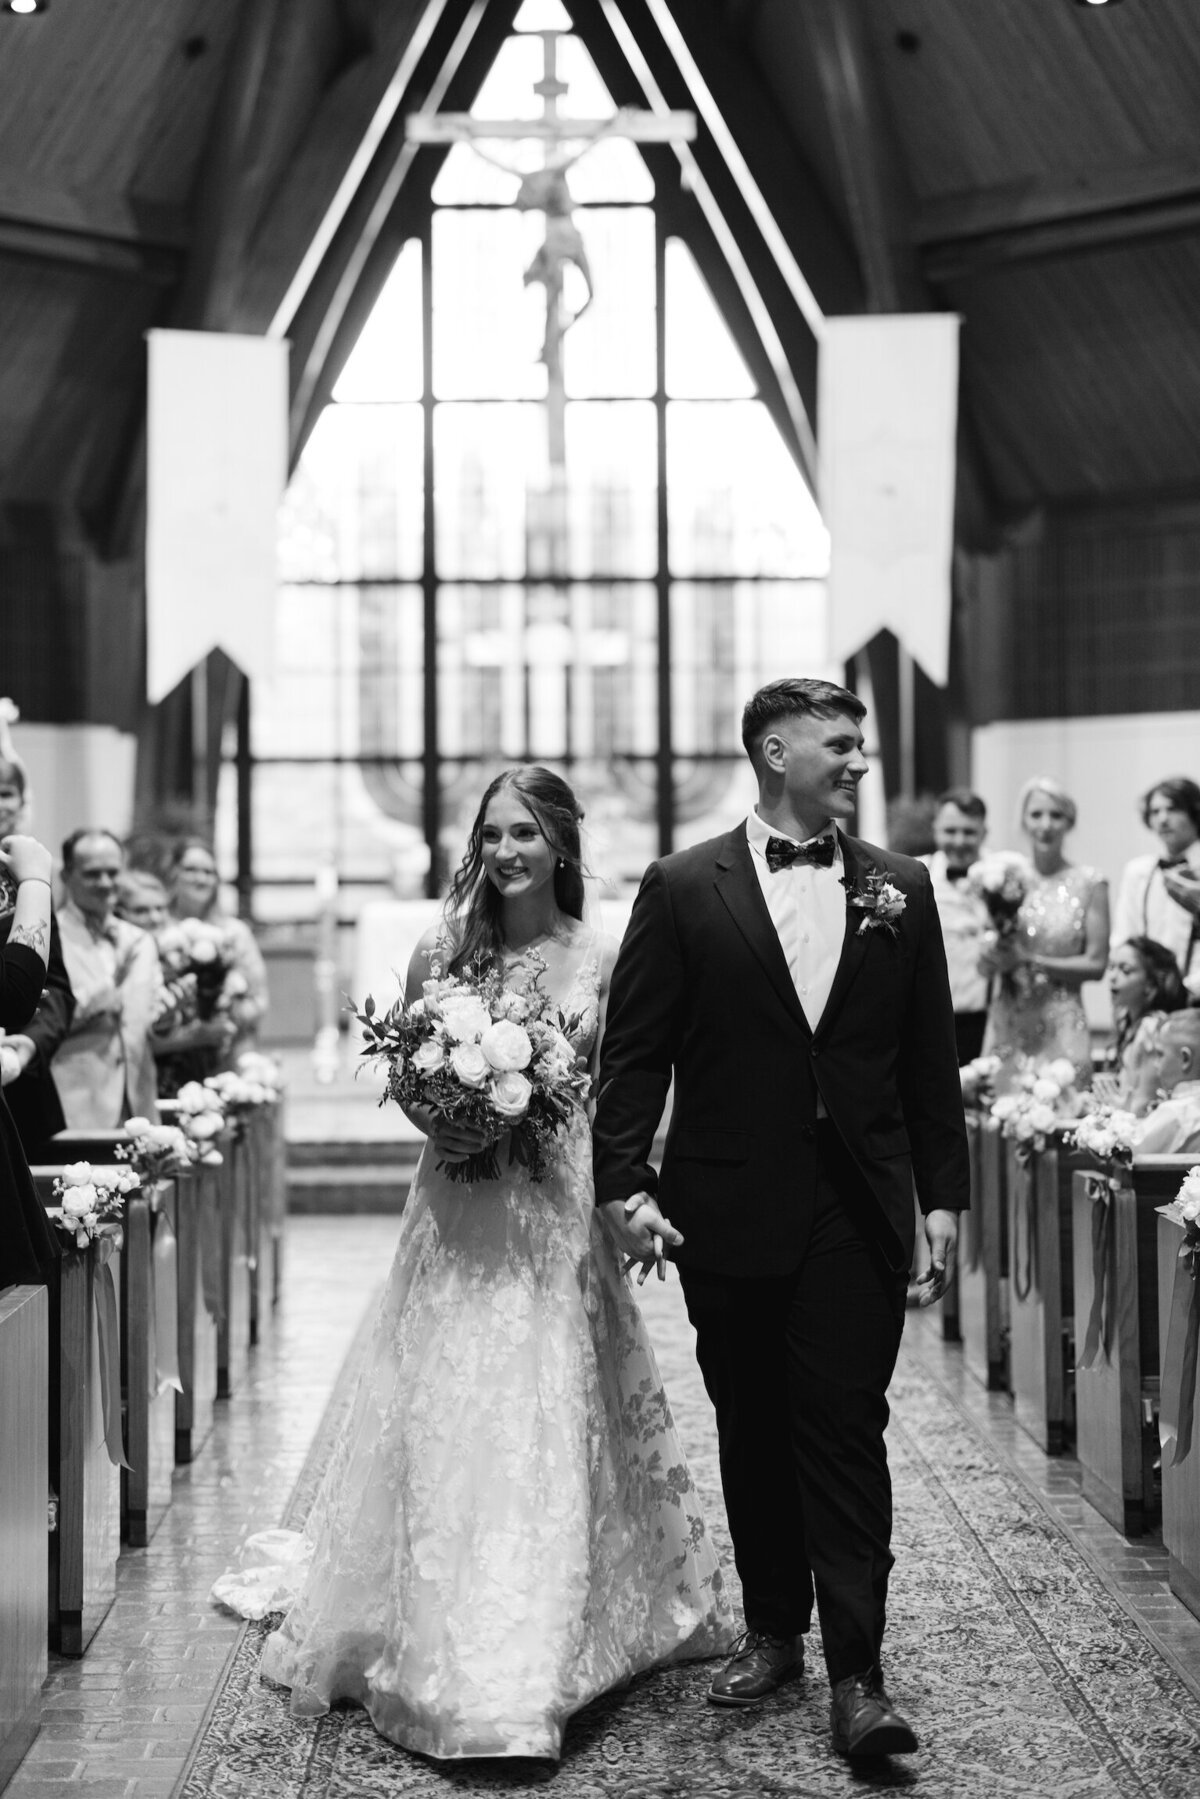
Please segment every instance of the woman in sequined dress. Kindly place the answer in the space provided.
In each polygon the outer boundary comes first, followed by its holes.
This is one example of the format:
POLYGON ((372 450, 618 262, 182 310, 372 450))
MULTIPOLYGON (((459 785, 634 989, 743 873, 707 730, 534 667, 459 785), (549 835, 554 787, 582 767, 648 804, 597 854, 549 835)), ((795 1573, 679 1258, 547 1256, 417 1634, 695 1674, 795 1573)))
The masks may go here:
POLYGON ((1023 1059, 1046 1062, 1065 1057, 1074 1064, 1080 1088, 1091 1083, 1090 1032, 1081 999, 1082 983, 1102 978, 1106 967, 1109 936, 1109 905, 1106 879, 1097 868, 1070 863, 1063 853, 1063 841, 1077 819, 1075 802, 1057 783, 1044 776, 1028 781, 1020 794, 1020 821, 1031 848, 1027 890, 1012 937, 1000 943, 992 933, 986 940, 979 966, 993 979, 985 1051, 999 1056, 1003 1065, 995 1084, 997 1093, 1007 1091, 1023 1059))

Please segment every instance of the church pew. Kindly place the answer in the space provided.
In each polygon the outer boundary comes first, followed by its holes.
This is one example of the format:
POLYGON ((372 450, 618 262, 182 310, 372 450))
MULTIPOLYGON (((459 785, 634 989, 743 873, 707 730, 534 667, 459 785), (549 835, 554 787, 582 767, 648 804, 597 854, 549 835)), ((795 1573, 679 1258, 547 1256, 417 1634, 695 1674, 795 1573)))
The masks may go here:
POLYGON ((245 1144, 230 1130, 218 1141, 224 1162, 211 1173, 216 1186, 220 1249, 220 1311, 217 1322, 217 1399, 227 1399, 243 1384, 248 1367, 251 1312, 251 1250, 248 1182, 245 1144))
POLYGON ((39 1727, 41 1688, 47 1672, 48 1625, 46 1563, 49 1372, 49 1297, 45 1286, 13 1286, 0 1292, 0 1790, 4 1787, 35 1738, 39 1727))
POLYGON ((178 1467, 193 1461, 212 1430, 217 1389, 218 1321, 222 1292, 218 1185, 215 1170, 199 1167, 176 1183, 177 1309, 180 1392, 174 1395, 174 1460, 178 1467))
MULTIPOLYGON (((155 1277, 155 1241, 161 1254, 175 1242, 177 1206, 174 1182, 163 1183, 163 1205, 157 1217, 150 1193, 134 1191, 126 1202, 120 1288, 121 1326, 121 1377, 124 1408, 124 1438, 129 1468, 121 1474, 121 1536, 132 1547, 144 1547, 169 1503, 175 1456, 175 1392, 171 1387, 150 1394, 151 1377, 161 1357, 174 1371, 178 1358, 178 1286, 169 1297, 162 1291, 164 1276, 155 1277), (172 1322, 173 1345, 152 1341, 169 1317, 172 1322)), ((51 1146, 64 1163, 86 1160, 97 1166, 119 1166, 117 1147, 129 1141, 125 1130, 64 1130, 51 1139, 51 1146)), ((178 1267, 173 1267, 171 1280, 178 1282, 178 1267)))
MULTIPOLYGON (((1171 1590, 1195 1616, 1200 1617, 1200 1381, 1191 1408, 1193 1442, 1190 1451, 1181 1463, 1174 1465, 1174 1445, 1164 1447, 1162 1455, 1162 1539, 1168 1554, 1168 1577, 1171 1590)), ((1177 1258, 1185 1237, 1184 1229, 1168 1218, 1157 1217, 1157 1263, 1160 1366, 1169 1379, 1168 1354, 1169 1329, 1179 1264, 1177 1258)), ((1193 1282, 1190 1297, 1193 1329, 1200 1311, 1200 1290, 1193 1282)), ((1177 1175, 1166 1198, 1173 1198, 1180 1182, 1177 1175)), ((1193 1166, 1197 1158, 1191 1156, 1180 1159, 1193 1166)), ((1165 1389, 1161 1396, 1164 1404, 1168 1398, 1165 1389)))
POLYGON ((1004 1141, 997 1125, 977 1114, 969 1114, 967 1120, 971 1162, 971 1207, 961 1223, 957 1278, 959 1325, 966 1367, 990 1390, 1004 1390, 1007 1384, 1005 1322, 1007 1294, 1005 1284, 1006 1205, 1004 1141))
POLYGON ((274 1224, 272 1213, 270 1133, 269 1107, 261 1106, 253 1109, 241 1124, 237 1165, 239 1178, 244 1182, 243 1208, 246 1221, 250 1290, 249 1343, 258 1344, 266 1330, 273 1302, 274 1224))
POLYGON ((178 1338, 177 1182, 166 1179, 130 1194, 125 1206, 121 1288, 122 1384, 125 1400, 125 1440, 128 1469, 122 1470, 122 1537, 133 1549, 146 1546, 170 1503, 175 1456, 178 1338))
MULTIPOLYGON (((105 1227, 106 1245, 64 1246, 57 1273, 59 1324, 58 1366, 50 1384, 58 1390, 57 1453, 51 1464, 51 1482, 58 1497, 57 1526, 49 1535, 49 1640, 51 1649, 70 1658, 83 1655, 114 1600, 120 1537, 120 1469, 110 1458, 106 1436, 101 1363, 101 1309, 111 1275, 117 1339, 109 1402, 118 1408, 116 1429, 119 1433, 119 1307, 115 1301, 120 1278, 119 1226, 105 1227)), ((53 1181, 62 1169, 57 1165, 36 1165, 31 1172, 44 1203, 54 1206, 53 1181)))
POLYGON ((1022 1158, 1013 1142, 1006 1143, 1008 1206, 1009 1383, 1017 1421, 1049 1456, 1062 1454, 1074 1436, 1073 1324, 1074 1272, 1072 1217, 1072 1178, 1076 1170, 1096 1168, 1093 1158, 1065 1147, 1057 1132, 1042 1149, 1022 1158))

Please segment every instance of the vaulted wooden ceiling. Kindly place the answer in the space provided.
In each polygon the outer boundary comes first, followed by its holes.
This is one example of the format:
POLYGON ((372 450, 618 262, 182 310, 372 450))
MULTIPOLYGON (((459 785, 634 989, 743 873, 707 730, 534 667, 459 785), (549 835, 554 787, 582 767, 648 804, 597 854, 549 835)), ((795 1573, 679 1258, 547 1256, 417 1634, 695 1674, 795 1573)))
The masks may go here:
MULTIPOLYGON (((565 0, 619 102, 646 103, 651 80, 669 105, 694 105, 702 119, 695 157, 772 312, 802 400, 815 409, 815 340, 789 257, 825 312, 950 308, 964 316, 960 528, 979 542, 1036 507, 1194 493, 1200 469, 1200 13, 1195 0, 1128 0, 1104 7, 1067 0, 565 0)), ((56 0, 41 16, 0 15, 0 539, 53 515, 105 557, 129 552, 141 508, 145 330, 156 323, 258 332, 282 321, 293 341, 293 439, 299 444, 397 247, 404 165, 403 111, 435 91, 447 106, 469 104, 517 0, 56 0)))

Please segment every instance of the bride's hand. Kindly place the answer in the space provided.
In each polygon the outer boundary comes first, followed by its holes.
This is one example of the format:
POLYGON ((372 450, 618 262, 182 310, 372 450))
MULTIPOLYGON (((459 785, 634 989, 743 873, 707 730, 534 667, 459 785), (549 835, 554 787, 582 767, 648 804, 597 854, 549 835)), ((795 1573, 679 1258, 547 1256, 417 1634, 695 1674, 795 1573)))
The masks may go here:
POLYGON ((454 1122, 441 1119, 432 1134, 432 1142, 440 1161, 458 1162, 482 1151, 494 1140, 492 1135, 482 1128, 466 1122, 454 1122))
POLYGON ((662 1214, 655 1200, 645 1193, 637 1193, 625 1201, 610 1201, 602 1209, 608 1216, 619 1245, 626 1258, 624 1272, 628 1273, 636 1263, 642 1265, 637 1284, 643 1285, 651 1269, 656 1265, 660 1281, 665 1279, 665 1244, 676 1248, 683 1243, 683 1236, 662 1214))

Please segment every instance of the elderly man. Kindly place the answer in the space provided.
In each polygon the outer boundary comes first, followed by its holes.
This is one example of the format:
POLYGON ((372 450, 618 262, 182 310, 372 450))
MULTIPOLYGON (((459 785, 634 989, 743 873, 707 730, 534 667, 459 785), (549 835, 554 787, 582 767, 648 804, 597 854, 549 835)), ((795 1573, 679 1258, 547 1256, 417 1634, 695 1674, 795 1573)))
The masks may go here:
POLYGON ((162 1003, 163 985, 156 946, 148 933, 117 918, 114 911, 124 859, 122 846, 113 834, 101 829, 82 829, 64 842, 62 878, 68 896, 59 913, 63 953, 76 1003, 71 1029, 55 1055, 52 1070, 69 1129, 112 1129, 131 1116, 157 1117, 155 1068, 148 1037, 162 1003))

